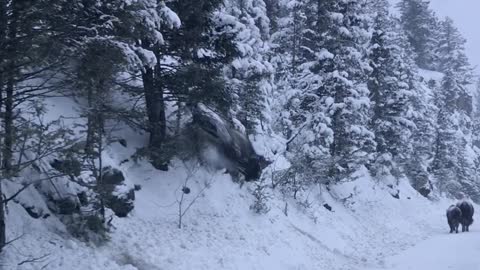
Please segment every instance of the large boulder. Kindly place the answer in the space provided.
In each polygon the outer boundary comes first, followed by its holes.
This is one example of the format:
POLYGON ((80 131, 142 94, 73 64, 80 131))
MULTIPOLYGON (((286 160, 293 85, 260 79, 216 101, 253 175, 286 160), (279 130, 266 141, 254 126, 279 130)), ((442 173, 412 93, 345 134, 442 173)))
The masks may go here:
POLYGON ((135 193, 133 188, 130 188, 125 185, 118 185, 111 195, 107 196, 106 201, 107 206, 114 212, 116 216, 121 217, 125 217, 132 211, 134 207, 135 193))
POLYGON ((133 187, 130 187, 125 184, 125 178, 122 172, 116 168, 108 167, 103 168, 102 181, 99 185, 99 192, 103 199, 106 207, 110 208, 114 212, 116 216, 121 217, 125 217, 132 211, 134 207, 135 191, 133 187))
POLYGON ((53 160, 50 164, 53 168, 60 172, 70 176, 72 177, 76 177, 80 175, 82 169, 82 165, 81 162, 75 159, 68 159, 64 160, 54 159, 53 160))
POLYGON ((47 205, 50 210, 51 211, 56 214, 61 215, 71 215, 80 213, 80 203, 77 197, 73 196, 67 196, 60 198, 59 197, 47 196, 47 205))

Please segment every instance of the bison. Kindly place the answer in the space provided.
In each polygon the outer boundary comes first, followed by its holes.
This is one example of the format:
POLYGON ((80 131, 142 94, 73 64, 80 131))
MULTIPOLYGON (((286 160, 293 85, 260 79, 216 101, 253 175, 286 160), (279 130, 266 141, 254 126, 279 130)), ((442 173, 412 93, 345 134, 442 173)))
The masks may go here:
POLYGON ((446 214, 448 222, 450 229, 450 233, 452 233, 455 231, 457 234, 458 232, 458 227, 462 220, 462 212, 460 208, 455 205, 451 205, 447 210, 446 214))
POLYGON ((239 174, 243 174, 245 182, 258 180, 261 176, 262 172, 271 162, 267 160, 261 155, 257 154, 251 142, 245 133, 235 128, 225 117, 202 104, 197 104, 191 108, 192 116, 192 122, 187 132, 191 138, 200 149, 202 159, 214 167, 219 168, 225 168, 228 173, 235 179, 239 178, 239 174))
POLYGON ((462 232, 467 232, 469 231, 469 227, 473 222, 474 207, 473 206, 469 201, 463 200, 456 204, 457 207, 461 210, 462 214, 461 222, 462 226, 462 232))

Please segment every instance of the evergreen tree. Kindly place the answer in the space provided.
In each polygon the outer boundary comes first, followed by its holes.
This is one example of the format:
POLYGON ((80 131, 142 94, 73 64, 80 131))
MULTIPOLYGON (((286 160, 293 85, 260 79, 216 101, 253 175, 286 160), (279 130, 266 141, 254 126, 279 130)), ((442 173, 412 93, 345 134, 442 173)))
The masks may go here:
MULTIPOLYGON (((18 176, 32 168, 33 164, 43 159, 47 156, 57 151, 65 145, 57 143, 55 147, 53 141, 62 136, 62 132, 48 134, 49 130, 43 130, 45 138, 39 139, 31 133, 39 134, 37 129, 45 128, 34 121, 42 116, 43 112, 42 99, 57 89, 52 86, 51 82, 66 59, 62 51, 57 51, 57 45, 68 39, 70 33, 60 26, 57 22, 65 18, 65 14, 58 12, 58 8, 61 4, 62 0, 46 1, 26 1, 0 0, 0 119, 2 123, 0 141, 0 182, 12 181, 18 176), (35 104, 35 106, 24 106, 27 104, 35 104)), ((0 206, 0 252, 5 244, 5 214, 4 210, 5 198, 0 187, 0 194, 2 198, 0 206)))
POLYGON ((266 115, 267 101, 266 99, 272 88, 271 75, 274 69, 267 59, 270 48, 269 43, 270 34, 269 24, 270 22, 267 16, 266 4, 261 0, 227 1, 227 12, 238 20, 237 23, 239 30, 237 37, 234 41, 240 53, 233 61, 227 71, 230 83, 229 84, 230 89, 235 92, 235 112, 236 116, 246 128, 247 133, 256 133, 260 131, 260 124, 265 121, 266 115))
POLYGON ((119 36, 125 35, 130 41, 128 45, 135 45, 133 52, 140 54, 143 90, 147 120, 147 129, 150 135, 148 149, 149 157, 153 166, 158 169, 167 170, 168 166, 168 155, 166 155, 164 146, 167 135, 167 126, 165 92, 162 79, 163 73, 161 47, 166 46, 162 32, 175 31, 180 25, 180 20, 176 14, 161 1, 142 0, 128 3, 131 8, 121 13, 121 17, 126 23, 119 28, 119 36), (166 29, 161 28, 165 26, 166 29))
POLYGON ((324 58, 324 80, 319 90, 324 98, 324 104, 328 107, 332 120, 333 140, 330 146, 330 153, 334 162, 331 166, 330 176, 337 181, 348 176, 362 165, 366 165, 371 159, 375 144, 373 134, 368 127, 370 105, 369 92, 364 82, 366 68, 366 63, 363 58, 362 48, 369 38, 366 2, 362 1, 340 1, 334 5, 330 13, 332 24, 329 31, 331 41, 326 44, 326 48, 332 55, 324 58), (333 40, 338 41, 333 44, 333 40))
POLYGON ((189 104, 193 104, 201 102, 214 107, 224 113, 228 113, 232 105, 232 95, 225 86, 225 81, 223 77, 223 68, 232 61, 238 52, 233 41, 238 31, 237 25, 232 17, 227 15, 222 8, 222 1, 195 1, 175 1, 171 3, 172 10, 177 13, 183 25, 177 30, 165 32, 165 46, 162 46, 158 52, 161 60, 158 69, 160 87, 167 93, 169 99, 189 104))
POLYGON ((411 99, 413 109, 411 113, 416 127, 411 138, 413 147, 413 151, 411 157, 408 161, 405 171, 411 182, 412 186, 424 196, 428 196, 432 192, 431 169, 431 161, 435 154, 435 141, 437 129, 437 123, 438 107, 433 103, 434 99, 433 90, 417 80, 419 76, 414 76, 415 80, 409 81, 415 91, 411 99))
POLYGON ((274 63, 276 68, 277 88, 282 99, 282 112, 280 112, 280 128, 287 137, 287 157, 292 164, 286 181, 294 196, 300 190, 304 189, 308 184, 328 181, 328 170, 331 164, 330 147, 333 137, 333 132, 330 125, 331 121, 327 107, 324 103, 326 98, 321 91, 323 76, 323 61, 333 58, 333 54, 324 48, 324 40, 321 35, 329 38, 326 32, 331 21, 327 20, 333 1, 284 1, 280 2, 282 8, 278 31, 272 35, 276 53, 274 63))
POLYGON ((444 72, 444 77, 437 93, 436 102, 439 108, 436 153, 433 165, 434 173, 439 183, 441 190, 455 194, 459 192, 464 192, 477 200, 480 199, 480 186, 476 179, 474 166, 476 158, 473 151, 472 132, 472 123, 473 99, 468 87, 471 82, 471 69, 466 56, 464 47, 465 41, 453 24, 452 20, 448 18, 441 23, 439 35, 437 54, 440 69, 444 72))
POLYGON ((377 156, 373 168, 374 174, 380 175, 397 173, 402 170, 409 159, 412 151, 411 137, 415 127, 411 114, 412 108, 411 99, 415 92, 412 88, 413 72, 414 68, 409 61, 409 57, 403 48, 398 45, 399 34, 393 26, 395 22, 388 16, 388 1, 380 0, 375 4, 376 16, 374 22, 374 29, 368 52, 371 70, 368 80, 368 85, 372 102, 373 112, 371 123, 371 127, 375 134, 377 156))
POLYGON ((301 63, 299 67, 298 76, 293 85, 294 93, 287 104, 289 108, 287 123, 290 128, 288 145, 293 147, 291 159, 297 161, 299 167, 304 168, 303 173, 315 181, 341 180, 347 177, 361 166, 368 163, 374 150, 374 136, 368 127, 370 107, 369 93, 365 83, 368 66, 364 58, 365 53, 363 49, 369 38, 368 30, 369 26, 368 13, 365 1, 306 1, 304 5, 300 5, 303 9, 304 26, 300 31, 301 35, 300 52, 301 63))
POLYGON ((480 80, 478 79, 477 78, 476 86, 474 94, 473 110, 472 123, 473 121, 472 130, 472 136, 473 145, 479 149, 480 149, 480 80))
POLYGON ((298 110, 300 109, 296 104, 299 102, 292 102, 298 100, 302 90, 301 84, 302 80, 300 70, 301 66, 305 61, 301 53, 304 42, 305 34, 308 30, 306 23, 306 18, 305 14, 306 6, 306 1, 291 1, 285 0, 279 2, 279 14, 277 22, 278 28, 271 34, 273 56, 271 61, 275 70, 276 102, 279 106, 277 107, 280 117, 278 129, 287 137, 292 137, 301 126, 302 122, 296 115, 303 114, 298 110))
POLYGON ((106 166, 104 160, 104 152, 111 142, 110 135, 110 129, 108 123, 115 118, 111 108, 113 103, 112 98, 116 90, 116 79, 123 70, 128 67, 124 52, 113 43, 107 40, 98 39, 92 39, 84 46, 84 50, 80 51, 78 62, 74 67, 75 94, 78 98, 82 109, 81 117, 86 119, 85 133, 86 133, 85 147, 76 152, 72 151, 71 156, 79 156, 79 160, 83 160, 80 169, 90 171, 93 177, 90 182, 83 179, 70 178, 72 181, 88 188, 90 192, 87 199, 91 207, 91 211, 85 215, 87 218, 99 220, 98 226, 95 230, 96 233, 103 232, 107 227, 105 213, 105 204, 103 198, 98 194, 102 194, 101 188, 105 179, 103 174, 106 166))
MULTIPOLYGON (((471 131, 472 125, 471 120, 470 109, 465 110, 465 85, 462 85, 463 76, 451 70, 447 70, 442 81, 437 101, 439 105, 440 109, 438 117, 438 126, 435 158, 433 165, 434 172, 441 190, 456 195, 459 191, 467 194, 475 200, 480 200, 480 184, 476 180, 475 171, 474 167, 476 158, 472 149, 472 136, 471 131)), ((469 100, 468 108, 471 108, 471 96, 469 100)))
POLYGON ((284 0, 279 2, 281 12, 277 22, 278 26, 278 30, 272 33, 273 50, 275 54, 274 60, 277 76, 281 76, 290 77, 290 75, 296 76, 299 67, 303 60, 301 56, 301 44, 304 44, 305 33, 307 29, 306 22, 306 14, 305 16, 306 5, 305 1, 294 1, 284 0))
POLYGON ((401 51, 403 52, 400 56, 404 63, 401 76, 402 80, 412 91, 408 98, 412 108, 407 113, 409 119, 413 121, 414 127, 410 142, 413 150, 404 167, 405 173, 411 182, 412 186, 424 196, 428 196, 432 191, 433 187, 431 179, 431 162, 435 152, 434 148, 437 129, 437 124, 438 108, 434 102, 435 98, 434 92, 436 88, 435 81, 426 82, 419 76, 416 63, 415 62, 416 54, 400 22, 395 19, 393 19, 391 24, 395 33, 395 44, 399 46, 401 51))
POLYGON ((429 1, 425 0, 401 0, 398 4, 401 16, 401 23, 405 31, 409 41, 416 55, 416 62, 420 68, 429 69, 435 69, 435 56, 434 51, 436 47, 436 33, 435 31, 438 27, 438 22, 433 12, 429 7, 429 1))
POLYGON ((178 133, 181 120, 186 108, 199 103, 203 103, 225 114, 229 113, 233 99, 232 94, 225 85, 223 74, 223 68, 230 63, 237 53, 233 40, 237 34, 234 21, 221 10, 222 1, 172 1, 168 4, 181 22, 178 29, 174 28, 164 29, 163 34, 164 43, 159 46, 153 46, 153 51, 158 61, 154 67, 148 68, 143 72, 143 81, 149 126, 151 136, 148 151, 152 163, 157 169, 168 170, 168 161, 175 153, 175 149, 173 149, 167 128, 172 124, 166 113, 166 107, 170 101, 176 110, 175 125, 178 133))
POLYGON ((439 37, 436 52, 439 70, 443 72, 447 72, 449 70, 453 70, 457 73, 461 73, 469 76, 470 71, 468 59, 465 53, 465 46, 466 40, 463 38, 451 19, 447 17, 444 21, 440 22, 439 37))

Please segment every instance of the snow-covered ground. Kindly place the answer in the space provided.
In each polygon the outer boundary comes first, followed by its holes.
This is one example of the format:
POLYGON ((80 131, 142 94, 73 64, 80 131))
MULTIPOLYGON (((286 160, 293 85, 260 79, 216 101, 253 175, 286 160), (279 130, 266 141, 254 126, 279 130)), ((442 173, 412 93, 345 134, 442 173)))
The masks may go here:
MULTIPOLYGON (((148 162, 122 162, 146 143, 146 137, 122 128, 121 135, 127 142, 128 148, 115 142, 104 154, 105 163, 121 169, 130 185, 137 184, 143 188, 136 193, 135 208, 127 218, 114 218, 110 241, 98 247, 78 241, 67 234, 63 224, 53 216, 43 219, 32 219, 21 206, 12 202, 8 204, 7 231, 9 239, 21 236, 9 246, 2 256, 0 265, 1 269, 98 270, 169 270, 258 269, 295 270, 323 269, 330 270, 405 269, 411 264, 414 269, 432 269, 416 267, 412 260, 428 265, 430 258, 439 255, 445 260, 450 260, 447 255, 460 253, 463 240, 469 240, 466 257, 480 247, 475 244, 476 234, 446 235, 448 228, 445 218, 445 210, 451 202, 443 199, 435 201, 427 200, 411 188, 407 180, 403 179, 398 184, 398 189, 387 187, 395 181, 391 179, 373 179, 364 172, 360 172, 356 181, 332 187, 329 192, 317 187, 305 194, 298 200, 283 197, 278 190, 273 190, 268 203, 270 210, 267 214, 257 215, 249 209, 254 200, 252 194, 253 184, 247 183, 242 188, 221 172, 211 172, 177 161, 169 172, 156 171, 148 162), (186 197, 182 209, 186 209, 192 200, 196 199, 183 218, 183 228, 178 228, 179 199, 189 171, 193 174, 186 185, 192 190, 186 197), (332 212, 323 207, 325 203, 331 206, 332 212), (32 259, 36 262, 23 262, 32 259)), ((59 100, 51 110, 52 114, 65 116, 74 115, 74 105, 59 100)), ((23 193, 41 208, 48 210, 32 187, 23 193)), ((16 187, 10 186, 7 192, 13 193, 16 187)), ((448 262, 455 263, 455 257, 448 262)))
MULTIPOLYGON (((135 210, 126 218, 116 218, 113 222, 114 228, 109 242, 99 247, 89 246, 67 235, 62 225, 54 218, 36 220, 29 217, 22 208, 15 204, 9 204, 8 225, 9 237, 25 234, 9 247, 3 258, 4 269, 49 269, 53 270, 88 269, 161 270, 202 269, 374 269, 390 263, 383 260, 428 238, 446 234, 447 228, 444 211, 449 202, 430 202, 419 195, 403 181, 400 186, 400 200, 391 196, 388 187, 365 176, 354 182, 333 188, 330 192, 338 198, 352 197, 343 202, 333 199, 329 193, 319 190, 311 193, 306 202, 307 208, 288 198, 287 212, 285 216, 285 204, 275 190, 269 203, 271 210, 265 215, 256 215, 249 208, 253 201, 250 183, 241 188, 226 175, 198 170, 188 184, 192 191, 186 199, 185 207, 208 182, 209 186, 184 216, 184 228, 178 229, 178 205, 176 201, 186 177, 186 170, 180 162, 169 172, 157 172, 149 164, 129 162, 120 166, 131 184, 141 184, 142 188, 136 195, 135 210), (18 265, 22 260, 49 255, 37 262, 18 265), (333 207, 333 213, 322 207, 325 202, 333 207)), ((127 136, 129 149, 116 144, 110 148, 107 155, 109 164, 118 164, 138 146, 133 138, 127 136)))
POLYGON ((480 269, 480 231, 473 230, 468 233, 460 233, 457 235, 450 235, 446 233, 437 235, 397 255, 387 259, 384 267, 377 270, 410 270, 423 269, 446 270, 480 269))
MULTIPOLYGON (((276 193, 270 201, 271 211, 265 215, 255 215, 249 208, 253 200, 248 184, 241 189, 225 175, 199 170, 189 184, 192 198, 204 187, 204 182, 208 181, 210 185, 185 216, 183 229, 177 229, 178 207, 175 199, 186 176, 184 168, 174 169, 166 173, 156 171, 148 165, 129 163, 121 167, 130 182, 142 185, 142 190, 136 193, 135 210, 128 218, 115 218, 110 241, 101 247, 89 246, 70 237, 65 233, 62 225, 54 218, 36 220, 29 217, 22 208, 15 204, 9 204, 8 226, 10 238, 21 233, 25 235, 10 246, 3 258, 3 269, 47 269, 55 270, 84 269, 126 270, 255 269, 350 269, 400 270, 413 269, 477 269, 461 267, 470 265, 477 266, 480 258, 474 254, 480 250, 480 237, 474 225, 471 233, 449 235, 445 215, 445 208, 449 205, 449 201, 430 202, 417 194, 405 183, 400 184, 400 199, 391 197, 389 188, 366 177, 333 189, 332 193, 342 199, 352 192, 354 196, 343 203, 336 201, 325 192, 312 192, 308 209, 289 199, 287 217, 284 213, 285 204, 276 193), (22 260, 49 255, 38 262, 18 265, 22 260), (330 212, 321 205, 326 202, 332 207, 334 212, 330 212)), ((109 150, 110 162, 115 163, 128 154, 128 150, 117 144, 109 150)))

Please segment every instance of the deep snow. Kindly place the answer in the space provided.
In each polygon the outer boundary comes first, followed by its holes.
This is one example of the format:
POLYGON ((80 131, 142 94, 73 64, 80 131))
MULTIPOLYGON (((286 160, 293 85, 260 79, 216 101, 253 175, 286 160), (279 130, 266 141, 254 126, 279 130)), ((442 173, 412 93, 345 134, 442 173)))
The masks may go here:
MULTIPOLYGON (((143 188, 136 193, 135 210, 126 218, 114 218, 110 241, 98 247, 83 243, 69 236, 61 222, 54 216, 44 219, 32 219, 20 205, 12 202, 8 204, 7 231, 9 239, 23 235, 9 246, 0 259, 2 269, 99 270, 195 270, 233 269, 246 270, 262 269, 289 270, 299 269, 352 270, 404 268, 396 260, 408 262, 411 258, 416 260, 417 253, 433 256, 437 254, 432 245, 443 255, 448 252, 447 246, 460 246, 462 242, 455 242, 471 235, 445 235, 448 229, 444 211, 452 202, 445 199, 428 200, 413 190, 406 179, 373 179, 364 171, 359 172, 355 181, 331 187, 330 192, 315 186, 297 200, 284 196, 277 190, 271 191, 269 205, 271 209, 266 215, 256 215, 249 209, 254 200, 251 194, 255 184, 248 183, 241 187, 220 171, 216 172, 196 168, 187 185, 192 191, 185 199, 184 209, 200 191, 204 191, 185 215, 182 229, 178 228, 178 201, 189 170, 184 167, 192 165, 176 161, 170 172, 159 172, 146 162, 122 162, 147 143, 147 137, 124 127, 118 126, 119 135, 127 141, 128 148, 114 142, 104 153, 105 165, 111 165, 122 170, 129 185, 140 184, 143 188), (44 257, 33 263, 18 264, 25 260, 44 257), (326 202, 332 207, 333 213, 323 206, 326 202), (399 192, 399 199, 392 197, 399 192)), ((50 102, 49 113, 52 119, 61 115, 68 117, 63 121, 79 121, 70 117, 76 116, 75 104, 67 99, 59 99, 50 102)), ((21 196, 47 213, 48 209, 34 189, 30 188, 21 196)), ((267 148, 276 142, 266 142, 267 138, 259 138, 255 144, 257 148, 267 148)), ((277 161, 271 168, 279 168, 285 165, 281 158, 269 157, 277 161)), ((20 186, 8 185, 7 193, 11 194, 20 186)))

